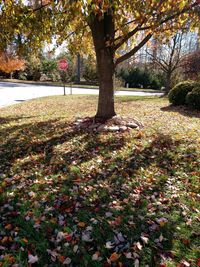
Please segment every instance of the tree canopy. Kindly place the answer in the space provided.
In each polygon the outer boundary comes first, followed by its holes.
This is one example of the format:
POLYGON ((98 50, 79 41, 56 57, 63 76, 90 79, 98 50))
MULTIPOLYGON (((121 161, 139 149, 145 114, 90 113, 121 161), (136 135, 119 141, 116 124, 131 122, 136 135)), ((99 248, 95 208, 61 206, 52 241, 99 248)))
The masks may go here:
POLYGON ((131 41, 135 45, 133 51, 129 51, 126 56, 121 57, 117 54, 116 64, 117 64, 129 57, 144 43, 153 35, 162 35, 162 33, 169 36, 178 29, 185 26, 189 26, 193 28, 198 26, 199 6, 200 0, 180 0, 176 1, 170 0, 158 0, 140 1, 126 0, 122 1, 114 0, 78 0, 70 1, 34 0, 30 1, 16 0, 1 1, 0 2, 0 31, 1 47, 18 39, 19 45, 26 44, 36 47, 43 41, 50 41, 53 36, 57 38, 58 44, 67 40, 69 46, 72 50, 75 49, 79 51, 83 50, 87 43, 91 41, 91 33, 90 29, 96 15, 100 21, 104 20, 106 15, 111 15, 115 29, 114 36, 107 36, 106 41, 107 46, 111 46, 116 51, 120 50, 125 42, 134 37, 131 41), (141 44, 138 48, 137 42, 141 44), (84 39, 84 46, 82 45, 84 39))

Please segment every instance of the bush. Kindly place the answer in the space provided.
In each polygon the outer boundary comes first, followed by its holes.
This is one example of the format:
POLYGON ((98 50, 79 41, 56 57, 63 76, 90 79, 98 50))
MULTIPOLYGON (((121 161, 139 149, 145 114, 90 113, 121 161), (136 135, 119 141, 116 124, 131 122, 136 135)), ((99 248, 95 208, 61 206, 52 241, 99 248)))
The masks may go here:
POLYGON ((148 70, 148 69, 141 68, 135 67, 137 68, 125 69, 120 69, 117 74, 117 76, 125 82, 125 86, 128 83, 130 88, 143 88, 160 89, 164 84, 162 80, 162 77, 158 74, 148 70))
POLYGON ((132 88, 139 88, 143 87, 148 88, 146 87, 150 84, 150 80, 146 72, 145 74, 144 71, 139 69, 140 68, 132 68, 130 69, 121 69, 117 76, 121 78, 125 81, 125 84, 129 84, 129 87, 132 88))
POLYGON ((194 89, 189 93, 187 94, 186 98, 186 102, 190 107, 200 110, 200 84, 196 85, 194 89))
POLYGON ((30 69, 26 69, 25 75, 27 80, 30 81, 39 81, 41 77, 41 73, 39 69, 32 69, 32 70, 30 69))
POLYGON ((186 98, 187 94, 193 90, 195 86, 195 83, 191 81, 186 81, 184 82, 178 83, 175 87, 171 89, 168 95, 169 101, 174 105, 182 105, 186 104, 186 98))
POLYGON ((18 76, 18 79, 21 80, 27 80, 26 73, 24 72, 20 72, 18 76))

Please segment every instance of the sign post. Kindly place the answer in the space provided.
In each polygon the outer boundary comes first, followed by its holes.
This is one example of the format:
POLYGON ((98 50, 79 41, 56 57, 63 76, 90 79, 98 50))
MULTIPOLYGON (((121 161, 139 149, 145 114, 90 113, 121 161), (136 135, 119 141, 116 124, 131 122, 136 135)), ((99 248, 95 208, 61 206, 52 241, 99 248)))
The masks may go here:
POLYGON ((65 88, 65 79, 64 75, 68 68, 68 64, 67 60, 63 59, 61 59, 60 61, 59 59, 58 65, 58 69, 63 72, 63 83, 64 91, 64 95, 66 95, 65 88))

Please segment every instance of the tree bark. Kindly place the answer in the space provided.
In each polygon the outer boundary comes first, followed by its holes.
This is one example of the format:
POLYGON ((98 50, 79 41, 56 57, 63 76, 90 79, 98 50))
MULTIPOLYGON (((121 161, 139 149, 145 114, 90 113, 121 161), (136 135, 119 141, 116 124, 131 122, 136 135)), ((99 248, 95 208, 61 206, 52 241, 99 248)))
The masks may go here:
POLYGON ((114 41, 114 36, 115 32, 113 15, 109 14, 105 14, 103 19, 99 19, 97 16, 93 17, 90 26, 92 32, 93 40, 95 48, 97 63, 97 67, 99 79, 99 95, 97 112, 95 117, 104 120, 106 120, 116 115, 114 107, 114 84, 113 80, 114 72, 114 47, 113 49, 114 41))
POLYGON ((99 77, 99 92, 98 107, 96 116, 97 118, 108 119, 116 115, 114 107, 114 83, 113 79, 114 71, 114 65, 113 58, 108 54, 106 50, 101 50, 100 53, 97 53, 97 65, 99 77))
POLYGON ((166 96, 169 92, 171 88, 171 80, 172 76, 171 78, 172 74, 173 73, 169 72, 167 73, 166 74, 166 83, 165 90, 165 94, 166 96))

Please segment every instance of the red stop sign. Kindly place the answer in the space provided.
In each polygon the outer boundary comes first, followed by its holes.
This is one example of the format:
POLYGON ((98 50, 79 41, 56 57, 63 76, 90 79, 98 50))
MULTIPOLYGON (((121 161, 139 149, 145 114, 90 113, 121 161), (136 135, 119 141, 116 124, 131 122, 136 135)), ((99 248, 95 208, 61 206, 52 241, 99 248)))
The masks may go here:
POLYGON ((68 64, 66 60, 65 59, 62 59, 58 62, 58 66, 59 70, 63 70, 61 71, 67 70, 68 66, 68 64))

